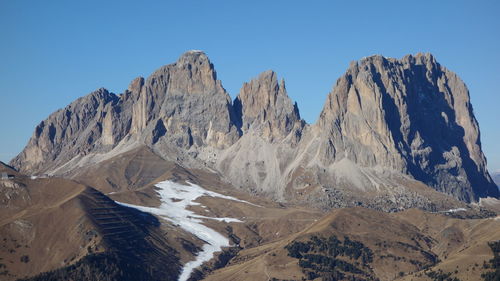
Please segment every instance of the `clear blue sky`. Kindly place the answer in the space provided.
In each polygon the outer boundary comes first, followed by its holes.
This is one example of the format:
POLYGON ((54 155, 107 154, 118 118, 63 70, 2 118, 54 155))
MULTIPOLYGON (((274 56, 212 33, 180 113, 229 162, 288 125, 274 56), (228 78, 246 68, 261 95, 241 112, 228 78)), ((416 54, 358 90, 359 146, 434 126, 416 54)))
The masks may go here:
POLYGON ((473 106, 481 127, 483 148, 488 159, 490 170, 500 170, 500 69, 500 1, 244 1, 48 1, 0 0, 0 160, 7 161, 20 152, 33 132, 35 126, 52 112, 99 87, 105 87, 120 94, 134 77, 148 75, 162 65, 174 62, 185 50, 203 49, 215 65, 219 77, 233 98, 237 94, 242 84, 266 69, 272 69, 285 79, 290 96, 298 103, 302 116, 310 123, 315 121, 334 82, 347 68, 350 61, 374 54, 400 58, 406 54, 420 52, 432 52, 441 64, 459 74, 469 87, 473 106))

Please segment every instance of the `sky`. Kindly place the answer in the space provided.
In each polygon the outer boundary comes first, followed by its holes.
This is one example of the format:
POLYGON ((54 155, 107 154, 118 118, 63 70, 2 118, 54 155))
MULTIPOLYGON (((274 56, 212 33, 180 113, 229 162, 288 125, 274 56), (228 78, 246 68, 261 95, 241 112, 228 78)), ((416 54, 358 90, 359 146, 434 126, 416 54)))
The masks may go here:
POLYGON ((426 1, 256 1, 193 1, 52 1, 0 0, 0 160, 7 162, 21 151, 31 136, 36 125, 54 111, 67 105, 74 100, 102 86, 115 93, 122 93, 134 77, 141 76, 146 77, 160 66, 174 62, 186 50, 197 49, 205 51, 214 65, 220 80, 233 98, 237 95, 242 84, 268 69, 276 71, 279 77, 285 79, 288 93, 298 104, 301 115, 309 124, 315 122, 334 83, 347 69, 350 62, 375 54, 398 58, 419 52, 431 52, 442 65, 457 73, 468 86, 475 115, 480 125, 482 143, 490 171, 500 170, 500 95, 499 90, 500 70, 500 1, 467 1, 455 0, 426 1))

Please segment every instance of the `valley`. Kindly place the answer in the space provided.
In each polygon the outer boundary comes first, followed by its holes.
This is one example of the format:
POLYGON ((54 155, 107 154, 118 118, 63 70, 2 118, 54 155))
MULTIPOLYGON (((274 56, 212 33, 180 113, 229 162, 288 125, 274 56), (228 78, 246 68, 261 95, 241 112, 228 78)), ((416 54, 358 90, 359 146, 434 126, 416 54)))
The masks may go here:
MULTIPOLYGON (((386 213, 361 207, 340 209, 330 211, 274 202, 263 197, 250 195, 224 183, 214 174, 190 171, 164 162, 165 173, 144 186, 136 189, 104 193, 82 186, 65 195, 76 182, 54 178, 32 180, 18 173, 13 181, 28 186, 28 192, 37 182, 51 181, 50 186, 61 186, 59 199, 45 203, 49 209, 58 208, 80 198, 82 207, 66 207, 61 215, 67 226, 82 228, 81 219, 73 222, 64 218, 78 210, 87 218, 85 231, 79 230, 82 236, 79 256, 72 257, 74 251, 67 247, 68 258, 55 256, 41 264, 36 244, 50 237, 66 248, 67 244, 60 239, 68 235, 52 233, 48 228, 39 228, 32 232, 31 242, 25 242, 29 250, 11 254, 5 249, 2 256, 8 271, 7 280, 17 280, 27 267, 39 272, 48 271, 57 273, 47 273, 26 280, 50 280, 56 276, 72 276, 67 273, 57 275, 60 262, 68 264, 62 272, 77 272, 83 265, 93 268, 92 261, 104 257, 110 267, 120 268, 122 263, 136 259, 148 262, 148 268, 154 268, 157 263, 158 274, 166 274, 165 270, 175 272, 173 280, 322 280, 328 276, 369 280, 428 280, 428 273, 441 271, 463 280, 481 280, 481 274, 488 271, 482 264, 494 256, 487 244, 497 239, 500 228, 500 217, 474 218, 480 215, 473 205, 461 212, 441 212, 431 213, 415 209, 392 213, 386 213), (312 257, 337 264, 324 272, 312 257), (317 245, 307 252, 292 252, 298 245, 317 245), (24 255, 29 257, 29 262, 13 266, 9 263, 24 255), (333 241, 332 249, 320 250, 327 241, 333 241), (357 250, 365 253, 358 257, 357 250), (456 213, 461 213, 462 218, 456 217, 456 213)), ((16 210, 24 215, 7 215, 2 224, 3 237, 19 236, 12 227, 21 223, 31 225, 39 220, 36 215, 29 215, 29 204, 16 210)), ((144 273, 140 267, 123 273, 134 274, 144 280, 157 280, 154 274, 144 273)), ((105 271, 91 271, 99 281, 114 276, 107 267, 105 271)), ((29 192, 31 205, 36 194, 29 192)), ((136 155, 144 155, 144 150, 138 150, 136 155)), ((130 159, 140 159, 131 154, 130 159)))

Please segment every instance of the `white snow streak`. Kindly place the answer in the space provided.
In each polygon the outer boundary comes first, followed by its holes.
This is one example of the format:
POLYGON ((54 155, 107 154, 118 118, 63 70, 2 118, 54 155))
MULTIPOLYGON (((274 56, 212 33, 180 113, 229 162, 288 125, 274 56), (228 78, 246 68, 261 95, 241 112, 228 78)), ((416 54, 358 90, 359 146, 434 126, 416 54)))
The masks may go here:
POLYGON ((188 182, 188 186, 170 181, 164 181, 154 185, 160 189, 157 191, 160 196, 161 204, 159 207, 147 207, 117 202, 119 204, 137 209, 154 214, 179 226, 207 243, 203 246, 201 251, 197 254, 196 259, 185 264, 178 281, 186 281, 190 276, 193 270, 211 259, 214 253, 223 249, 221 248, 229 246, 229 240, 218 232, 202 224, 202 219, 209 219, 227 222, 243 222, 234 218, 218 218, 202 216, 195 213, 187 209, 188 206, 201 205, 201 204, 193 201, 202 196, 215 197, 249 204, 260 207, 260 206, 232 197, 209 191, 197 185, 188 182))
POLYGON ((467 211, 467 209, 463 208, 458 208, 454 209, 451 209, 444 211, 441 212, 450 213, 454 213, 463 211, 467 211))

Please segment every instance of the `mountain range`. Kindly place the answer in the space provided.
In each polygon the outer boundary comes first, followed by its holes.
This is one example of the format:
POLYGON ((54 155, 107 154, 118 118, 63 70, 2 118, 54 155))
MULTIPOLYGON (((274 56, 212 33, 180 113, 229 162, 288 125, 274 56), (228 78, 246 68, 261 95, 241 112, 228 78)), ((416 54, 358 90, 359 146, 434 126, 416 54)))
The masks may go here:
POLYGON ((358 205, 367 206, 374 196, 367 198, 363 194, 374 193, 389 205, 375 204, 377 208, 424 207, 419 192, 409 192, 408 186, 421 183, 464 202, 475 202, 481 197, 498 197, 499 193, 486 168, 486 160, 481 150, 479 127, 474 115, 466 86, 454 73, 441 66, 431 54, 408 55, 399 60, 374 55, 352 63, 327 96, 325 105, 316 124, 308 124, 300 118, 298 106, 288 97, 284 81, 279 81, 276 73, 268 70, 243 86, 235 100, 231 101, 207 56, 202 51, 189 51, 181 56, 176 63, 163 66, 145 79, 141 77, 134 79, 124 93, 118 95, 101 88, 55 112, 37 126, 27 146, 10 164, 20 171, 36 174, 65 175, 77 173, 80 169, 143 145, 147 146, 164 159, 175 161, 187 167, 213 169, 237 187, 284 201, 311 201, 327 208, 358 205))
POLYGON ((233 101, 218 78, 215 67, 204 52, 193 50, 185 53, 174 63, 162 66, 148 77, 135 78, 123 93, 117 94, 101 88, 56 111, 38 125, 24 150, 7 164, 1 164, 0 199, 1 204, 0 231, 3 243, 0 253, 0 274, 9 280, 179 280, 285 280, 421 280, 442 276, 476 280, 489 272, 490 257, 497 257, 495 240, 499 239, 500 192, 486 168, 486 159, 481 149, 479 125, 474 115, 467 87, 457 75, 439 64, 431 54, 410 55, 397 59, 376 55, 352 62, 330 91, 316 123, 310 125, 301 118, 298 104, 288 96, 285 83, 274 71, 266 70, 244 85, 233 101), (230 246, 225 246, 212 257, 206 249, 214 237, 206 237, 181 224, 173 207, 183 206, 187 218, 228 238, 230 246), (199 258, 208 258, 202 266, 189 266, 199 258))

